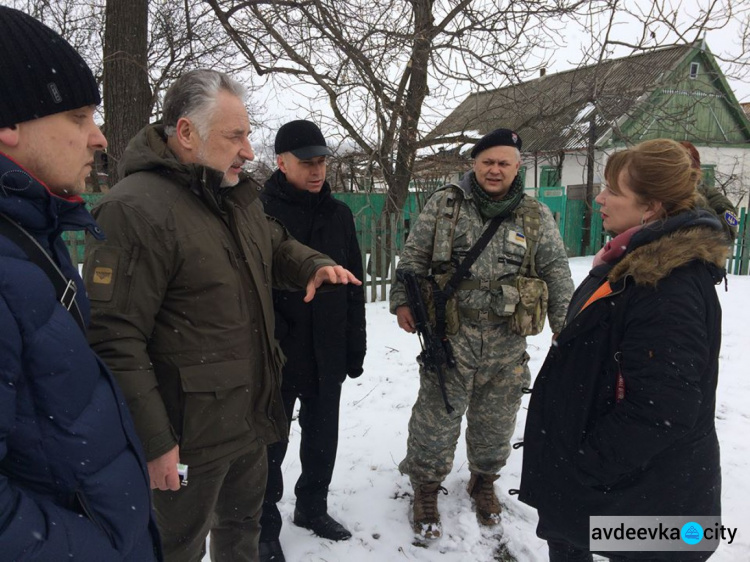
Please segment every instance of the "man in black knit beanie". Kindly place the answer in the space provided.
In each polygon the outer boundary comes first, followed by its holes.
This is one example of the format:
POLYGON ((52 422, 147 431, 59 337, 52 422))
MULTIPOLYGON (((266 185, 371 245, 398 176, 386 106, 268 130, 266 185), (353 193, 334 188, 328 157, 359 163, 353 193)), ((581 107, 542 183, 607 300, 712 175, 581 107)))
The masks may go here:
POLYGON ((0 557, 4 560, 51 560, 151 562, 162 559, 160 542, 151 508, 150 485, 143 452, 125 401, 109 370, 89 347, 86 337, 90 304, 76 266, 72 262, 61 236, 63 231, 86 230, 98 238, 104 237, 79 196, 93 164, 94 153, 108 146, 93 117, 101 98, 93 74, 79 54, 58 34, 23 12, 0 6, 0 557))

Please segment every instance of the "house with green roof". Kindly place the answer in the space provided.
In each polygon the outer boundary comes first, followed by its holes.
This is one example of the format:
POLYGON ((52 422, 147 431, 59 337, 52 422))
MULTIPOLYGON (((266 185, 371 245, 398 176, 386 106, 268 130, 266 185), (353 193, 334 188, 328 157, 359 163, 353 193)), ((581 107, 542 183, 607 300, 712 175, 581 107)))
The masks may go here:
MULTIPOLYGON (((461 161, 466 157, 471 144, 483 135, 498 127, 514 128, 523 140, 523 167, 527 192, 540 197, 563 197, 565 202, 580 201, 571 206, 585 210, 585 200, 594 197, 602 180, 604 166, 609 155, 620 148, 649 139, 664 137, 690 141, 699 149, 706 182, 722 190, 737 207, 746 207, 750 185, 750 121, 728 85, 720 68, 704 41, 691 44, 671 46, 553 74, 547 74, 519 84, 471 94, 424 138, 427 143, 440 144, 444 153, 454 153, 461 161), (593 162, 593 174, 589 173, 589 161, 593 162)), ((569 221, 581 222, 573 208, 569 221)), ((571 255, 579 255, 582 249, 571 249, 571 255)), ((566 216, 557 216, 564 223, 566 216)))

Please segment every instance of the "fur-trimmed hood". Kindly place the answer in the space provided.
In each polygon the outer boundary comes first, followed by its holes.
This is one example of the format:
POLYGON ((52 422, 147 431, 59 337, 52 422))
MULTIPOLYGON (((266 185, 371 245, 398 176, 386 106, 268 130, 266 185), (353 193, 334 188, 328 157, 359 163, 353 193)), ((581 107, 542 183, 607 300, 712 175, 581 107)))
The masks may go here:
POLYGON ((723 271, 729 251, 726 237, 718 220, 703 211, 696 211, 669 219, 653 227, 645 228, 634 237, 624 258, 612 268, 608 275, 609 282, 615 282, 627 276, 632 277, 636 284, 654 286, 662 279, 666 277, 675 269, 696 260, 711 264, 723 271))

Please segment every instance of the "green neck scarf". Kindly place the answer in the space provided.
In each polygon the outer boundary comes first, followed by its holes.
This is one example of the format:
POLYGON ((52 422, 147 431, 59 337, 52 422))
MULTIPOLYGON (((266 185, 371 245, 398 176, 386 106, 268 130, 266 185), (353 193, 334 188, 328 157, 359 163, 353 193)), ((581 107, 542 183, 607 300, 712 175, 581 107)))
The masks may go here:
POLYGON ((508 192, 502 199, 496 200, 492 199, 477 182, 474 172, 472 171, 470 176, 472 188, 472 193, 478 209, 483 219, 488 220, 498 216, 506 217, 510 215, 520 203, 524 193, 524 189, 520 179, 521 174, 519 173, 514 180, 508 192))

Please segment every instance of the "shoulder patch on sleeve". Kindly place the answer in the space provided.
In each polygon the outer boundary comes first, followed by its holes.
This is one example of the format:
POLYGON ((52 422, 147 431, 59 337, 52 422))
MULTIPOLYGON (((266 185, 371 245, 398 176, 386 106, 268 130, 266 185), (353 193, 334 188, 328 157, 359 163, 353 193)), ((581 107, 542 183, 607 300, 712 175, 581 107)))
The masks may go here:
POLYGON ((102 246, 95 249, 88 258, 91 262, 86 269, 87 271, 85 282, 89 298, 93 301, 106 302, 110 302, 114 296, 122 253, 122 249, 113 247, 102 246))
POLYGON ((95 267, 92 278, 92 282, 96 284, 103 284, 108 285, 112 283, 113 273, 113 269, 109 267, 95 267))
POLYGON ((724 220, 729 226, 733 227, 737 226, 739 222, 737 217, 735 213, 730 210, 726 210, 723 215, 724 220))

